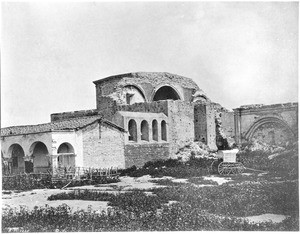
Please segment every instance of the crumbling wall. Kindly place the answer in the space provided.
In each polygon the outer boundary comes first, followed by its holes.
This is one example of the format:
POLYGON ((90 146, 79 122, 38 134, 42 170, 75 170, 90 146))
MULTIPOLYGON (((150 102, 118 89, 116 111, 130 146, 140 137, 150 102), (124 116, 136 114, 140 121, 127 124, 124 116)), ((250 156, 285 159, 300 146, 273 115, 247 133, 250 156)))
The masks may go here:
POLYGON ((252 140, 264 142, 268 144, 272 144, 281 145, 298 137, 298 103, 283 103, 285 104, 261 105, 251 105, 241 106, 240 108, 234 109, 235 113, 236 131, 236 137, 240 143, 246 142, 252 140))
POLYGON ((83 110, 67 112, 58 113, 54 113, 50 115, 51 121, 52 122, 62 120, 75 118, 89 116, 93 116, 98 115, 100 114, 98 110, 96 109, 93 109, 89 110, 83 110))
POLYGON ((206 109, 206 105, 204 104, 195 104, 194 107, 194 127, 195 137, 195 141, 200 141, 206 144, 207 144, 207 120, 206 109))
POLYGON ((145 98, 146 102, 151 102, 155 91, 159 88, 164 85, 174 87, 180 96, 186 101, 191 101, 193 93, 198 90, 200 90, 196 83, 192 79, 185 77, 177 75, 164 72, 139 72, 135 73, 131 73, 108 77, 94 82, 96 86, 96 93, 97 109, 102 96, 109 96, 112 98, 120 105, 126 104, 126 99, 124 98, 123 91, 124 87, 130 85, 136 86, 143 94, 145 98))
POLYGON ((146 143, 148 144, 129 144, 125 145, 125 164, 126 168, 130 167, 134 165, 138 167, 142 167, 146 162, 151 161, 161 160, 168 159, 169 157, 169 144, 167 143, 158 143, 152 144, 146 143))
POLYGON ((173 158, 178 150, 189 142, 194 141, 194 109, 193 104, 182 101, 174 101, 168 100, 168 111, 169 123, 168 128, 169 136, 168 140, 170 144, 170 154, 173 158))

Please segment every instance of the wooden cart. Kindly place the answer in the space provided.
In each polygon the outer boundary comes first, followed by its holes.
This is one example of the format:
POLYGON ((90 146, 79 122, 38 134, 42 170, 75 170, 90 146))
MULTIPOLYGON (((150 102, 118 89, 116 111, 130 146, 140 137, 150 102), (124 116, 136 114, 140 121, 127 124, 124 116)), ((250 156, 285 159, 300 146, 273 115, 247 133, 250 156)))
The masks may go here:
POLYGON ((239 174, 243 172, 244 170, 244 165, 241 163, 236 161, 236 155, 238 151, 238 149, 234 149, 232 150, 219 150, 217 154, 217 159, 212 163, 211 167, 212 171, 216 171, 217 170, 220 175, 239 174))

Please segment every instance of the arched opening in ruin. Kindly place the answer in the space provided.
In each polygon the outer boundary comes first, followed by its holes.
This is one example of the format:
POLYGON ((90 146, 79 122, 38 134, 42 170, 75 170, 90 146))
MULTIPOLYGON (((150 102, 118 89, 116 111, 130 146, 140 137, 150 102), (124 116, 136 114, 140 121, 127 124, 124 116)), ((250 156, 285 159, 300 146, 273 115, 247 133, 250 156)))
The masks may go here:
POLYGON ((154 141, 158 141, 158 124, 157 120, 153 120, 152 123, 152 136, 154 141))
POLYGON ((141 123, 141 140, 148 141, 149 141, 149 126, 147 121, 145 120, 144 119, 141 123))
POLYGON ((287 123, 280 119, 275 117, 266 117, 261 119, 260 119, 253 124, 248 130, 245 135, 245 139, 249 141, 257 141, 266 143, 270 145, 280 145, 284 146, 287 142, 293 141, 295 137, 295 135, 292 130, 288 125, 287 123))
POLYGON ((129 135, 128 140, 131 141, 132 141, 136 142, 137 140, 137 125, 135 120, 131 119, 128 123, 128 129, 129 135))
POLYGON ((161 123, 161 137, 163 141, 167 141, 167 129, 166 122, 163 120, 161 123))
POLYGON ((153 101, 166 100, 170 100, 168 99, 175 100, 180 100, 180 96, 179 95, 175 89, 169 86, 162 86, 156 91, 154 97, 153 96, 153 101))
POLYGON ((25 156, 23 148, 18 144, 14 144, 10 146, 8 151, 11 159, 11 172, 15 174, 25 172, 25 165, 24 156, 25 156))
POLYGON ((30 148, 33 153, 32 152, 33 164, 33 170, 35 173, 42 172, 47 172, 50 168, 51 163, 47 147, 46 146, 44 143, 39 141, 32 144, 30 148))
POLYGON ((128 85, 123 88, 123 92, 125 93, 126 99, 126 104, 130 105, 135 103, 139 103, 146 102, 145 96, 141 89, 133 85, 128 85))
POLYGON ((61 167, 75 167, 75 157, 74 150, 73 146, 69 143, 65 142, 60 145, 57 151, 58 155, 59 155, 57 159, 58 161, 58 166, 61 167))

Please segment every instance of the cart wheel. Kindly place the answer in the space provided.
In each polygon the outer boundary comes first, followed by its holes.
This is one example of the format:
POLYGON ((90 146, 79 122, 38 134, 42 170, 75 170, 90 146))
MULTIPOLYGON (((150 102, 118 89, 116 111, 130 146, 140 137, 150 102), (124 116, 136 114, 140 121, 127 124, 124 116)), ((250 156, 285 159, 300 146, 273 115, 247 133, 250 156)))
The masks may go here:
POLYGON ((230 169, 228 167, 228 163, 224 162, 221 162, 218 166, 218 172, 221 176, 222 175, 230 173, 230 169))
POLYGON ((215 173, 217 171, 218 167, 218 160, 214 160, 211 164, 210 168, 211 172, 211 173, 215 173))

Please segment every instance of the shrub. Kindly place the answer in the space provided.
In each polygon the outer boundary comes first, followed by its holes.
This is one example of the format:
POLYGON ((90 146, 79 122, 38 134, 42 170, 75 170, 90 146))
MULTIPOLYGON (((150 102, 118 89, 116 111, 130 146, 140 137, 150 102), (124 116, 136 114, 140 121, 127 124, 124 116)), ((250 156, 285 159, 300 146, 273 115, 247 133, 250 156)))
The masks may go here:
POLYGON ((84 231, 168 231, 176 231, 217 230, 222 231, 227 230, 248 230, 255 231, 259 230, 272 231, 277 230, 285 231, 290 230, 294 231, 298 230, 298 216, 291 216, 280 224, 276 224, 269 222, 258 224, 252 224, 242 219, 231 217, 225 217, 213 215, 206 212, 189 204, 184 203, 182 204, 174 204, 170 206, 163 206, 160 212, 152 211, 145 212, 138 216, 131 212, 118 209, 119 208, 108 210, 107 212, 97 213, 91 211, 77 211, 72 213, 70 208, 65 205, 60 206, 56 208, 50 207, 37 207, 31 211, 24 209, 17 211, 11 208, 4 210, 2 222, 2 232, 8 232, 11 227, 21 227, 19 231, 28 232, 50 232, 61 231, 65 232, 84 231))

